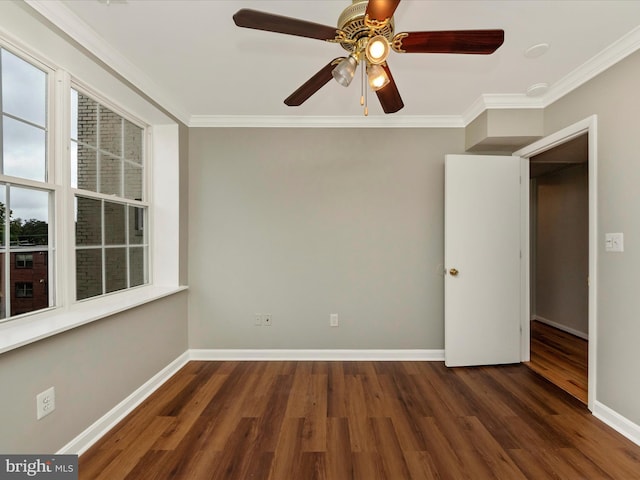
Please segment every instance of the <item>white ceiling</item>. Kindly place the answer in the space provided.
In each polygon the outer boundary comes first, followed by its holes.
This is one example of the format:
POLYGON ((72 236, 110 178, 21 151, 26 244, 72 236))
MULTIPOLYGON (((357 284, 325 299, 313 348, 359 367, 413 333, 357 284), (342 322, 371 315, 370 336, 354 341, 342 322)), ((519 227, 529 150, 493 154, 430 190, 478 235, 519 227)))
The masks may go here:
POLYGON ((486 107, 543 107, 640 46, 640 1, 522 0, 502 1, 402 0, 395 14, 396 32, 408 31, 500 28, 505 31, 505 43, 492 55, 391 54, 389 64, 406 107, 400 113, 384 116, 374 94, 370 95, 370 117, 362 120, 359 81, 345 88, 332 81, 300 107, 287 107, 282 101, 330 60, 345 53, 340 46, 321 41, 236 27, 231 16, 241 8, 251 8, 334 26, 341 11, 350 4, 350 0, 110 0, 26 0, 30 4, 187 124, 211 124, 263 118, 270 122, 326 117, 332 119, 358 118, 360 122, 391 122, 435 119, 434 123, 466 123, 486 107), (540 43, 549 43, 549 52, 538 58, 526 58, 525 49, 540 43), (527 88, 538 83, 548 83, 551 89, 541 97, 526 97, 527 88))

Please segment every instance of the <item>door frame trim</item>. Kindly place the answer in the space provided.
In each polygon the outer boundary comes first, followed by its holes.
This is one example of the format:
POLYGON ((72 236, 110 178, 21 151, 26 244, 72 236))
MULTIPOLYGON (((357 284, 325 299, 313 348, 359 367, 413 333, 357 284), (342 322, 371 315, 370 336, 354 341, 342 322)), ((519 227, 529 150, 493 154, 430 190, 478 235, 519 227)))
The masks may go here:
MULTIPOLYGON (((588 286, 588 316, 589 334, 588 357, 588 408, 592 412, 596 401, 597 345, 597 268, 598 258, 597 171, 597 115, 593 115, 539 140, 517 151, 512 155, 521 157, 526 160, 527 167, 531 157, 544 152, 586 133, 588 134, 588 193, 589 243, 588 254, 589 260, 588 273, 589 277, 588 286)), ((528 168, 526 168, 527 178, 522 181, 523 200, 522 233, 522 257, 523 263, 521 283, 523 287, 522 308, 522 338, 521 353, 522 361, 530 361, 530 249, 529 234, 530 226, 529 219, 528 168)))

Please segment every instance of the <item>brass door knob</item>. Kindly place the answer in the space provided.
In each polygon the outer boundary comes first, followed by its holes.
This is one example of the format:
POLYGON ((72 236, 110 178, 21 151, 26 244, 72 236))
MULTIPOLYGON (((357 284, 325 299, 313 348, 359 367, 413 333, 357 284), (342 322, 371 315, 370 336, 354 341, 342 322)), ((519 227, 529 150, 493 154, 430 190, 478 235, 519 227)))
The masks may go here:
POLYGON ((452 267, 449 271, 450 275, 455 276, 457 276, 459 272, 457 269, 453 268, 452 267))

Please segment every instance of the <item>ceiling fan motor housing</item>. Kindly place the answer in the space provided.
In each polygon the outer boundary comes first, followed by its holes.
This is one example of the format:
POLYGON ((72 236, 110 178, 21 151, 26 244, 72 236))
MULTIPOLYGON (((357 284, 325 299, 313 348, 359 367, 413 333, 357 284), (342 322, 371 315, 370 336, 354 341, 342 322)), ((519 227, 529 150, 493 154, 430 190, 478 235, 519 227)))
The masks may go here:
POLYGON ((388 22, 384 22, 378 26, 372 27, 365 23, 365 14, 369 0, 353 0, 352 5, 348 6, 342 13, 339 18, 337 24, 338 29, 342 30, 350 41, 341 43, 342 47, 349 52, 354 52, 357 48, 358 41, 359 39, 381 35, 391 42, 394 32, 394 23, 392 17, 388 22))

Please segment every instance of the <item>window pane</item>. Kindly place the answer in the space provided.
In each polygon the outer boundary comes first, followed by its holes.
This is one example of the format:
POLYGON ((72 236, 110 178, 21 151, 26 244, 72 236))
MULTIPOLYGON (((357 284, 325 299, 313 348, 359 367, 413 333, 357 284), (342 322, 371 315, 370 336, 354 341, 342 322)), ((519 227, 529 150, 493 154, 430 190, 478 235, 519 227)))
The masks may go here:
POLYGON ((81 300, 102 294, 102 249, 87 249, 76 251, 76 296, 77 300, 81 300))
POLYGON ((2 261, 10 264, 0 267, 0 308, 2 315, 15 316, 49 307, 49 269, 48 254, 51 242, 49 238, 49 214, 52 192, 5 184, 0 187, 1 196, 4 201, 0 205, 1 222, 4 226, 7 211, 9 214, 9 245, 2 246, 2 261))
POLYGON ((4 112, 44 127, 46 123, 46 73, 7 51, 2 49, 1 54, 2 90, 2 106, 4 112))
POLYGON ((141 165, 143 156, 143 139, 142 137, 143 129, 135 125, 128 121, 124 120, 124 157, 125 159, 141 165))
POLYGON ((49 193, 44 191, 16 187, 12 186, 10 189, 10 237, 12 246, 21 246, 48 245, 49 201, 49 193))
POLYGON ((145 243, 144 226, 144 210, 145 209, 131 206, 129 208, 129 245, 139 245, 145 243))
POLYGON ((100 185, 99 192, 101 193, 122 196, 121 187, 121 160, 101 153, 100 160, 100 185))
POLYGON ((127 275, 126 252, 126 248, 107 248, 105 251, 106 285, 106 291, 107 293, 127 288, 127 275))
MULTIPOLYGON (((77 152, 74 158, 74 153, 72 150, 72 163, 75 159, 76 164, 72 164, 71 169, 73 173, 75 169, 76 184, 72 186, 82 189, 92 191, 97 191, 97 152, 95 148, 86 146, 82 144, 76 144, 72 141, 72 146, 77 146, 77 152)), ((72 172, 72 180, 74 175, 72 172)))
POLYGON ((102 245, 102 228, 101 201, 83 197, 76 197, 75 211, 76 219, 76 245, 82 246, 89 245, 102 245))
POLYGON ((109 110, 103 106, 100 106, 99 127, 100 150, 105 151, 115 156, 122 156, 122 118, 118 115, 109 110))
POLYGON ((126 226, 125 221, 125 217, 126 205, 105 201, 104 206, 105 245, 124 245, 126 241, 125 230, 126 226))
POLYGON ((124 180, 125 184, 125 190, 124 197, 129 199, 138 200, 142 200, 142 167, 126 162, 125 165, 125 176, 124 180))
POLYGON ((40 181, 46 181, 46 134, 44 130, 4 116, 3 121, 3 174, 40 181))
POLYGON ((77 92, 77 104, 71 106, 77 110, 72 113, 72 120, 76 124, 72 126, 72 139, 74 132, 77 137, 77 141, 97 148, 97 115, 98 103, 87 97, 77 92))
POLYGON ((147 247, 134 247, 129 249, 130 278, 131 287, 145 284, 146 282, 145 274, 146 270, 145 266, 146 262, 146 257, 147 247))

